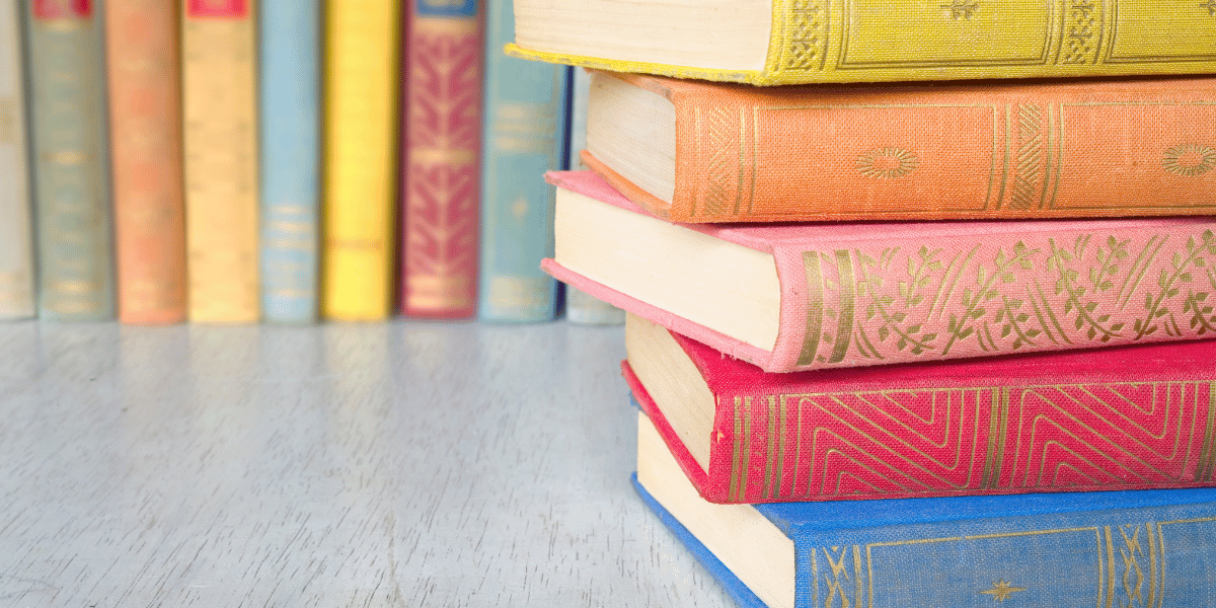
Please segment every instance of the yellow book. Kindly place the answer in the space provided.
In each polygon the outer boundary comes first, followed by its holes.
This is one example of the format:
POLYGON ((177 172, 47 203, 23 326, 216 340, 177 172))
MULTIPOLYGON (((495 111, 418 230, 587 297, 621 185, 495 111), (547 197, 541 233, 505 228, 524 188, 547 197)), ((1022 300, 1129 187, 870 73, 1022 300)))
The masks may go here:
POLYGON ((806 83, 1216 73, 1216 0, 708 0, 693 10, 686 1, 624 2, 617 0, 515 0, 516 44, 507 46, 508 55, 622 72, 640 72, 677 77, 771 85, 806 83))
POLYGON ((324 181, 321 309, 324 317, 339 320, 377 320, 386 318, 391 307, 397 150, 400 0, 327 0, 326 5, 326 32, 324 105, 324 181))
POLYGON ((186 188, 187 259, 189 282, 189 321, 209 323, 243 323, 259 321, 257 137, 256 110, 255 0, 183 0, 182 52, 184 164, 186 188))

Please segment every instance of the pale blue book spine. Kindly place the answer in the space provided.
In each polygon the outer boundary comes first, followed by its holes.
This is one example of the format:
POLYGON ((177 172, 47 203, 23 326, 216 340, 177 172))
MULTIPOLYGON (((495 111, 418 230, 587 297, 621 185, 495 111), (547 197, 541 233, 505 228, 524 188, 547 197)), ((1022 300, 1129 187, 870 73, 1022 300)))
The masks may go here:
POLYGON ((561 168, 565 162, 569 73, 565 67, 506 57, 500 49, 514 38, 512 1, 490 0, 487 11, 483 151, 479 317, 486 321, 525 322, 552 320, 557 314, 557 284, 539 269, 541 259, 553 256, 553 215, 554 189, 544 181, 543 173, 561 168))
POLYGON ((40 318, 61 321, 99 321, 113 318, 115 279, 106 121, 102 3, 71 3, 29 2, 27 8, 31 86, 31 127, 39 272, 38 291, 40 318))
POLYGON ((266 321, 285 323, 309 323, 316 322, 319 266, 320 95, 321 48, 320 43, 320 4, 318 0, 264 0, 259 6, 260 81, 261 219, 260 250, 262 311, 266 321))

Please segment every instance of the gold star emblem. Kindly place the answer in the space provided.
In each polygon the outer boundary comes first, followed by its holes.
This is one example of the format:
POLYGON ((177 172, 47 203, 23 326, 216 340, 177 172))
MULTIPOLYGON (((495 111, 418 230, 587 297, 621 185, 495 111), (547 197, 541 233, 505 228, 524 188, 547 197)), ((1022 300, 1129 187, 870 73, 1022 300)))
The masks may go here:
POLYGON ((1012 583, 1003 580, 993 583, 993 588, 979 592, 981 593, 991 595, 998 601, 1002 602, 1009 598, 1013 593, 1025 591, 1025 588, 1012 587, 1012 583))

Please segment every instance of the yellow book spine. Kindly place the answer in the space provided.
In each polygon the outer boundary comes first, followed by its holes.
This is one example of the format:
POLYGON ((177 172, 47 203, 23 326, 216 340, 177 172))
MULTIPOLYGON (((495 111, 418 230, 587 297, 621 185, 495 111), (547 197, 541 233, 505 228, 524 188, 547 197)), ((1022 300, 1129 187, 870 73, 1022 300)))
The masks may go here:
POLYGON ((772 32, 764 70, 731 71, 529 51, 509 44, 506 53, 518 57, 623 72, 636 72, 719 81, 745 82, 761 86, 816 83, 1048 77, 1085 77, 1216 73, 1216 0, 916 0, 772 0, 772 32))
POLYGON ((182 56, 184 154, 189 300, 189 321, 207 323, 248 323, 259 321, 258 230, 255 21, 253 0, 229 0, 221 3, 196 0, 183 0, 182 56))
POLYGON ((329 0, 326 4, 326 29, 324 113, 324 172, 322 272, 321 306, 323 317, 338 320, 379 320, 388 317, 392 299, 393 245, 397 173, 399 61, 401 14, 400 0, 329 0))

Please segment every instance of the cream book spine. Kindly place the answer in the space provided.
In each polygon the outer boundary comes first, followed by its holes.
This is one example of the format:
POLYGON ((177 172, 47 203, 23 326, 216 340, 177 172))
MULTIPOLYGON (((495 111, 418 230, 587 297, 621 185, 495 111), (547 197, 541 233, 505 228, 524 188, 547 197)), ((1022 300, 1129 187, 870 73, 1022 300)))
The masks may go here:
POLYGON ((27 141, 25 125, 25 102, 23 78, 23 54, 20 21, 20 3, 16 0, 4 0, 0 5, 0 320, 28 318, 34 315, 34 270, 29 179, 27 163, 27 141))

